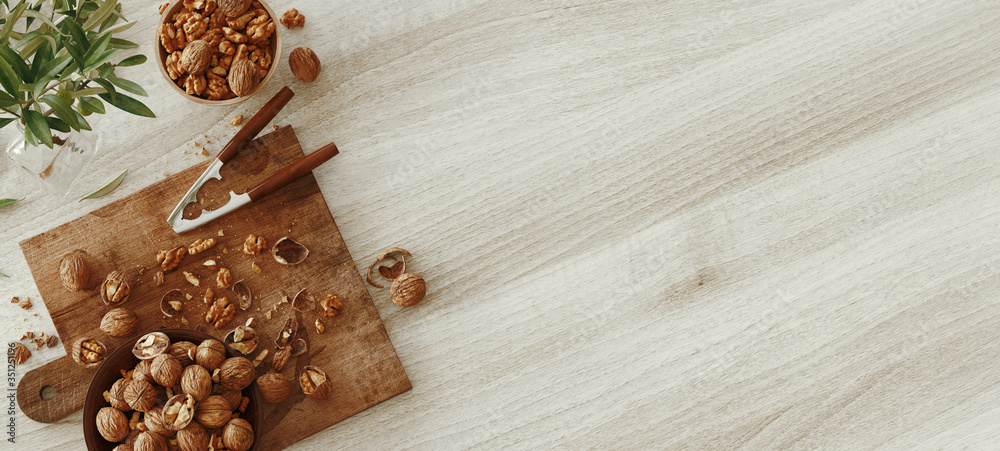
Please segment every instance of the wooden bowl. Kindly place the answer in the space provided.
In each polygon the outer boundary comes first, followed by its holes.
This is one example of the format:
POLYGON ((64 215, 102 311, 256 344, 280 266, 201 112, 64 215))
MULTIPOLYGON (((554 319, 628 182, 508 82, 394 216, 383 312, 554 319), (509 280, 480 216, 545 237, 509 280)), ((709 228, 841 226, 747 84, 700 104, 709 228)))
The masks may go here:
POLYGON ((165 63, 167 56, 167 52, 160 43, 159 30, 172 16, 183 8, 183 0, 171 0, 161 17, 154 31, 154 43, 156 62, 162 75, 175 92, 196 103, 206 105, 221 106, 232 105, 246 100, 262 90, 276 72, 281 60, 282 40, 280 32, 281 26, 280 19, 264 0, 254 0, 260 3, 275 24, 275 31, 271 37, 271 47, 273 55, 273 61, 266 75, 255 90, 246 96, 239 96, 225 100, 209 100, 189 94, 172 80, 166 70, 165 63))
MULTIPOLYGON (((138 364, 139 360, 131 351, 136 341, 148 332, 161 332, 167 335, 173 343, 179 341, 189 341, 198 344, 207 339, 216 338, 208 334, 189 329, 161 329, 144 332, 125 342, 105 358, 104 362, 99 366, 87 392, 83 409, 83 424, 85 440, 88 450, 111 450, 117 445, 106 441, 97 430, 96 417, 99 410, 109 405, 104 399, 103 395, 121 376, 120 369, 130 370, 138 364)), ((256 450, 260 439, 258 431, 262 431, 263 416, 261 395, 256 380, 250 386, 243 390, 243 395, 250 399, 245 412, 240 414, 240 418, 246 419, 255 430, 255 439, 250 451, 256 450)), ((226 358, 243 356, 226 345, 226 358)), ((133 413, 129 412, 125 416, 130 419, 133 413)))

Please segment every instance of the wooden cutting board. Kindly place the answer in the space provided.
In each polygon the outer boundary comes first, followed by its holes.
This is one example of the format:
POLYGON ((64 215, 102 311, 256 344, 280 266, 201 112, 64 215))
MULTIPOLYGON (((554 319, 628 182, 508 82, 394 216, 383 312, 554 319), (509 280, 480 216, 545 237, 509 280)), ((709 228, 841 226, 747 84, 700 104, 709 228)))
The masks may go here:
MULTIPOLYGON (((116 269, 129 272, 136 280, 130 298, 122 305, 138 314, 140 331, 171 327, 195 328, 200 325, 219 338, 252 316, 261 321, 255 329, 262 338, 251 358, 263 349, 274 351, 273 339, 289 315, 296 315, 300 323, 299 335, 308 341, 308 353, 290 359, 282 373, 294 381, 307 363, 325 369, 334 387, 333 395, 323 402, 306 398, 296 386, 288 400, 278 405, 266 405, 260 449, 279 449, 303 439, 373 405, 409 390, 411 385, 387 335, 382 322, 312 174, 306 176, 267 197, 197 229, 178 235, 167 225, 166 218, 181 196, 208 165, 206 161, 73 221, 19 243, 67 353, 76 338, 92 336, 113 350, 125 340, 111 338, 98 329, 103 315, 110 310, 99 298, 97 287, 107 273, 116 269), (216 273, 201 264, 210 259, 231 270, 234 282, 242 278, 253 294, 253 303, 247 311, 238 310, 233 320, 220 331, 203 322, 207 308, 201 302, 207 286, 212 286, 218 296, 236 297, 230 289, 216 289, 216 273), (266 237, 269 245, 285 235, 307 246, 311 254, 298 266, 280 265, 266 252, 255 257, 242 253, 243 242, 249 234, 266 237), (57 269, 62 256, 72 251, 83 251, 91 268, 91 284, 86 291, 71 293, 62 287, 57 269), (155 259, 157 251, 190 244, 198 238, 215 238, 219 244, 205 252, 185 257, 178 268, 165 274, 163 286, 156 286, 152 278, 160 269, 155 259), (327 293, 339 296, 345 307, 336 318, 323 318, 321 307, 309 312, 295 312, 288 303, 279 303, 284 295, 291 297, 304 287, 320 302, 327 293), (161 295, 175 288, 193 296, 185 305, 183 317, 166 318, 159 310, 161 295), (201 281, 199 288, 186 281, 182 271, 194 273, 201 281), (327 332, 318 335, 313 322, 322 317, 327 332), (273 311, 269 321, 264 314, 273 311)), ((201 208, 223 205, 228 199, 228 189, 242 192, 304 155, 291 127, 284 127, 253 142, 222 169, 223 181, 212 180, 199 192, 199 205, 191 204, 184 215, 193 218, 201 208)), ((25 374, 17 390, 20 408, 29 418, 44 422, 53 422, 84 406, 84 396, 95 370, 83 369, 67 356, 25 374), (43 387, 54 387, 55 398, 42 399, 43 387)), ((258 369, 258 376, 272 370, 269 357, 258 369)), ((326 164, 337 164, 336 157, 326 164)))

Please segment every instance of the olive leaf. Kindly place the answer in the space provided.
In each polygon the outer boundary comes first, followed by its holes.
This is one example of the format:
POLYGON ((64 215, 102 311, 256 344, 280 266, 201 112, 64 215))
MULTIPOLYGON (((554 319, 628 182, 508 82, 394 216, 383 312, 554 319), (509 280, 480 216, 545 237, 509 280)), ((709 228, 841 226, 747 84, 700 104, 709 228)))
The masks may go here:
POLYGON ((0 272, 0 276, 4 277, 5 278, 9 278, 11 277, 5 274, 1 273, 0 272))
POLYGON ((0 199, 0 208, 8 206, 24 200, 24 198, 18 199, 13 199, 7 198, 9 199, 0 199))
POLYGON ((87 199, 94 199, 102 197, 108 194, 118 187, 122 182, 129 171, 127 169, 120 172, 120 173, 110 177, 102 183, 102 187, 90 194, 80 199, 80 201, 87 199))

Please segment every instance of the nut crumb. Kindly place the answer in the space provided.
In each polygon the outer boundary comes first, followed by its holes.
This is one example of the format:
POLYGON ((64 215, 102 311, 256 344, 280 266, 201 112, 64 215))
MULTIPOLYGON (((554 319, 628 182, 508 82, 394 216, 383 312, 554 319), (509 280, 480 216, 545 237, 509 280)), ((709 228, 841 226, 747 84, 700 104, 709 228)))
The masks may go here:
POLYGON ((237 115, 237 116, 233 118, 229 123, 233 126, 239 126, 243 123, 244 119, 244 115, 237 115))
POLYGON ((169 176, 169 173, 168 173, 164 171, 163 173, 162 171, 162 175, 165 177, 169 176))
POLYGON ((153 276, 153 280, 156 286, 161 286, 164 282, 164 274, 161 270, 153 276))
POLYGON ((31 308, 32 307, 32 303, 30 301, 30 297, 26 297, 26 298, 18 303, 19 307, 20 307, 25 310, 27 310, 31 308))
POLYGON ((224 231, 221 229, 217 233, 219 237, 224 236, 224 231))
POLYGON ((315 319, 315 326, 318 333, 319 334, 323 334, 325 331, 325 326, 319 319, 315 319))
POLYGON ((166 3, 162 3, 159 7, 159 14, 161 14, 162 15, 169 5, 169 2, 164 2, 166 3))
POLYGON ((280 128, 278 125, 272 125, 273 130, 276 131, 280 128))
POLYGON ((202 155, 205 156, 209 156, 209 152, 205 149, 203 148, 201 152, 202 155))
POLYGON ((14 304, 18 304, 19 302, 19 297, 15 296, 9 301, 14 304))

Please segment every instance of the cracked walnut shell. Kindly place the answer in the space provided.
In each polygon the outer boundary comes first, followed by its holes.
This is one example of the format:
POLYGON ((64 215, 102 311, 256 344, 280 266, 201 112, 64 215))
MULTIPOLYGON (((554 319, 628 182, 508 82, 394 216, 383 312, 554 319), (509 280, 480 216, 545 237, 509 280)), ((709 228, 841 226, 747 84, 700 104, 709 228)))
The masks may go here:
POLYGON ((311 365, 307 365, 299 377, 299 382, 303 393, 310 398, 320 400, 327 398, 332 390, 332 385, 325 372, 317 367, 311 365))
POLYGON ((106 353, 106 347, 102 344, 94 339, 80 338, 73 345, 71 353, 73 358, 76 362, 89 368, 96 366, 103 361, 106 353))
POLYGON ((121 271, 115 270, 108 274, 101 286, 100 293, 102 299, 106 305, 118 305, 125 302, 131 293, 133 279, 127 274, 121 271))

